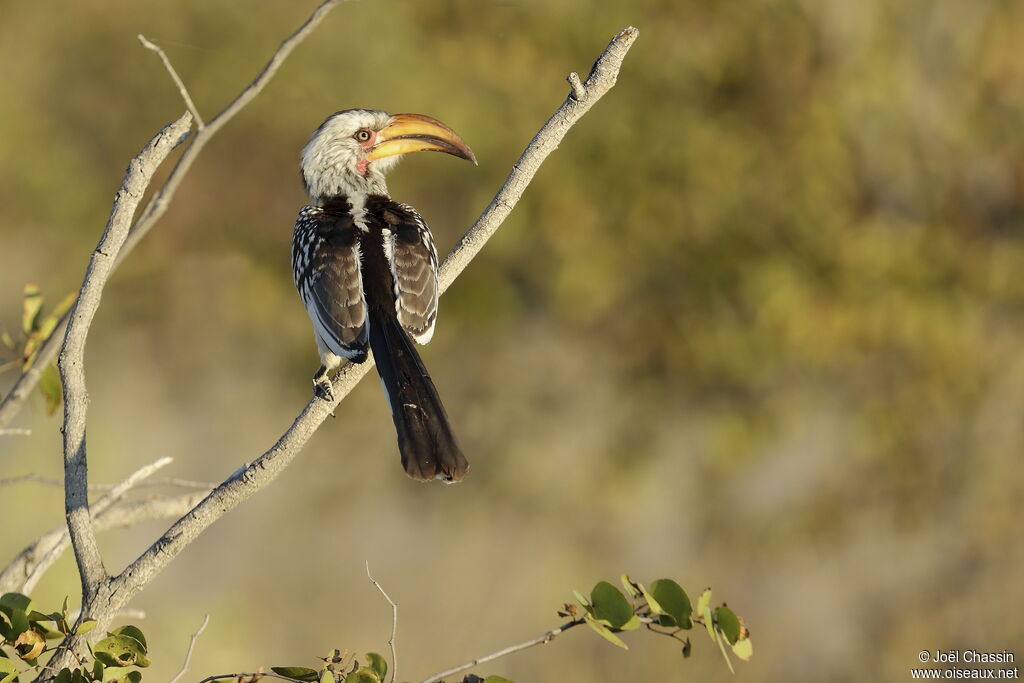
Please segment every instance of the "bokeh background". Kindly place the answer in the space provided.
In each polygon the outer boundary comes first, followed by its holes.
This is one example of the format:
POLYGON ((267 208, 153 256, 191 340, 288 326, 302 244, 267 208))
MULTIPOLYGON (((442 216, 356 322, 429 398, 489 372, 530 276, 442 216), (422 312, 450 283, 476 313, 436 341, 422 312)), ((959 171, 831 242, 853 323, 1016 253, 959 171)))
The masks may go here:
MULTIPOLYGON (((460 486, 418 485, 403 475, 379 383, 364 381, 277 482, 214 525, 137 599, 155 663, 147 678, 166 680, 178 670, 191 633, 208 612, 212 620, 195 651, 191 677, 285 664, 309 664, 332 647, 385 652, 391 610, 364 575, 364 560, 398 604, 400 677, 414 679, 540 633, 560 622, 554 611, 572 592, 627 571, 643 581, 671 575, 694 595, 709 583, 751 626, 756 657, 738 666, 737 681, 907 680, 920 649, 1024 650, 1024 546, 1020 530, 1024 477, 1024 4, 1013 0, 754 0, 708 3, 701 0, 578 1, 384 0, 343 5, 295 52, 269 87, 205 149, 165 218, 112 279, 89 341, 90 461, 93 482, 112 482, 159 456, 174 456, 170 475, 218 481, 269 447, 306 402, 317 363, 308 320, 289 281, 289 243, 294 216, 304 200, 297 173, 298 152, 326 114, 352 106, 430 113, 462 133, 481 159, 479 168, 435 155, 412 156, 391 177, 392 194, 420 208, 445 252, 485 206, 525 144, 564 97, 568 71, 584 72, 614 34, 631 23, 642 30, 613 91, 569 134, 495 238, 444 298, 437 335, 423 352, 474 469, 460 486)), ((0 329, 18 330, 22 285, 36 281, 51 303, 78 285, 129 157, 184 108, 158 60, 135 41, 139 32, 165 47, 207 119, 226 104, 315 5, 311 2, 7 0, 0 12, 0 329)), ((694 655, 684 662, 670 640, 633 636, 628 654, 580 630, 484 669, 521 681, 732 680, 716 648, 696 631, 694 655)), ((0 439, 0 476, 60 474, 59 425, 37 396, 15 423, 34 434, 0 439)), ((63 518, 59 489, 24 483, 4 490, 0 553, 7 558, 63 518)), ((159 523, 100 537, 112 569, 132 559, 167 525, 159 523)), ((39 587, 36 600, 51 606, 78 589, 72 560, 67 556, 39 587)))

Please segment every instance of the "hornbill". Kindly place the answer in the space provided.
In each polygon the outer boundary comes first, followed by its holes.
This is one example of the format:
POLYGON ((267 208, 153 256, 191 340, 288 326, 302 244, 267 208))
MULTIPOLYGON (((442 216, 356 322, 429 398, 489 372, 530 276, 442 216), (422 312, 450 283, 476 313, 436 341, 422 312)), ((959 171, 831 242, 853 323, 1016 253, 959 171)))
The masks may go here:
POLYGON ((411 207, 389 198, 384 176, 404 154, 419 151, 439 151, 477 163, 472 151, 454 131, 435 119, 420 114, 388 114, 379 110, 351 109, 332 114, 319 126, 301 154, 301 176, 311 202, 299 211, 292 242, 292 267, 295 284, 311 319, 322 365, 312 379, 317 395, 331 400, 330 372, 340 365, 342 357, 358 364, 366 361, 370 349, 391 408, 403 466, 412 478, 425 481, 439 479, 450 482, 462 480, 469 466, 456 442, 439 395, 412 342, 426 344, 433 334, 438 302, 438 261, 432 236, 423 218, 411 207))

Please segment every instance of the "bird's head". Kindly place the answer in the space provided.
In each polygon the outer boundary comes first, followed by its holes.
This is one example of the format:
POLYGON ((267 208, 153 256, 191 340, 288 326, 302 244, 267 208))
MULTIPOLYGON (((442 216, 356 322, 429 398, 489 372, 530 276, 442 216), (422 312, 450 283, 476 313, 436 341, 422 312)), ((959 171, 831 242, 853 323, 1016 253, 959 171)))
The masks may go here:
POLYGON ((302 152, 301 175, 311 200, 316 204, 332 196, 375 193, 386 194, 385 174, 396 165, 401 156, 415 151, 440 151, 477 163, 473 152, 455 132, 436 119, 420 114, 389 114, 378 110, 352 109, 334 113, 320 125, 302 152))

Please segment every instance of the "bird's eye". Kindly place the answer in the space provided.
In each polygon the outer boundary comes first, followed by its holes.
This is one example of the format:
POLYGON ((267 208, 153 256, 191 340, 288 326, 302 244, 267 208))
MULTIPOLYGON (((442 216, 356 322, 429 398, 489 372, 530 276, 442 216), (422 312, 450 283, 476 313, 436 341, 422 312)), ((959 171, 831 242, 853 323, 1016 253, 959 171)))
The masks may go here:
POLYGON ((357 141, 362 142, 369 141, 372 135, 370 131, 366 129, 360 129, 355 133, 354 137, 357 141))

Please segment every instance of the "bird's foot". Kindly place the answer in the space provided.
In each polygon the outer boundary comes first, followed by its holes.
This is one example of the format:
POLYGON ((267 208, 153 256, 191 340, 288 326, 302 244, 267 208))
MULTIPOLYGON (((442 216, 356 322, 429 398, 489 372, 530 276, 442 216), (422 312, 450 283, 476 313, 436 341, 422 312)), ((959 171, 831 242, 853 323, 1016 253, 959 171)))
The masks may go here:
POLYGON ((315 395, 319 398, 328 402, 332 402, 334 398, 332 384, 327 368, 322 365, 314 376, 312 381, 315 395))

